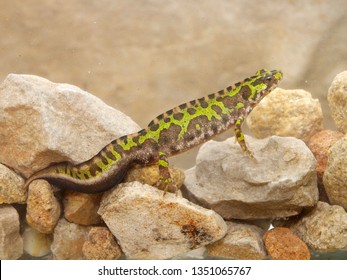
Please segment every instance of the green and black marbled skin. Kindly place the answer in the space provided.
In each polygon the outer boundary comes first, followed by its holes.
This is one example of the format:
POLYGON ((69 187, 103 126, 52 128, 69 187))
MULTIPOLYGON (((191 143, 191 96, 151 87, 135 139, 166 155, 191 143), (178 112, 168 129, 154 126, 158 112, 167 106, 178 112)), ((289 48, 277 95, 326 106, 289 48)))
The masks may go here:
POLYGON ((128 169, 132 166, 137 164, 141 165, 158 164, 160 175, 160 185, 166 191, 172 188, 172 183, 168 167, 167 157, 183 152, 208 140, 212 137, 224 131, 233 127, 238 141, 242 150, 252 156, 245 143, 244 136, 241 130, 242 123, 247 116, 260 101, 265 96, 274 89, 282 78, 282 72, 275 70, 271 71, 263 69, 258 71, 255 75, 215 93, 183 104, 160 115, 150 122, 148 126, 136 133, 123 136, 111 142, 96 155, 89 160, 76 165, 68 162, 59 163, 39 171, 28 179, 27 184, 37 179, 44 179, 53 184, 60 187, 86 193, 93 193, 105 191, 121 182, 128 169))

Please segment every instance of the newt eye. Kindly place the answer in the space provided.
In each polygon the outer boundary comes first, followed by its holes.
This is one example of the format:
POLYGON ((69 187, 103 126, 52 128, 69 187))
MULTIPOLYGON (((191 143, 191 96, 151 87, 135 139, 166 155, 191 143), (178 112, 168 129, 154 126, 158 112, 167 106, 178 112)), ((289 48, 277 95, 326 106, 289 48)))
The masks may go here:
POLYGON ((265 78, 267 81, 271 81, 272 80, 272 76, 268 76, 265 78))

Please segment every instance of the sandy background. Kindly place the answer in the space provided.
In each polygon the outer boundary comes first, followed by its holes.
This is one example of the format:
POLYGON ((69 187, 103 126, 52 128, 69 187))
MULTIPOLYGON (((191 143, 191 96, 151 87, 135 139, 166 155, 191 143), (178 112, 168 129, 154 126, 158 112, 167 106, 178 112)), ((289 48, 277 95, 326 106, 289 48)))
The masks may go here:
POLYGON ((73 84, 94 94, 110 105, 128 114, 142 127, 157 115, 179 104, 216 91, 255 73, 260 68, 282 69, 285 78, 279 86, 286 89, 301 88, 310 91, 315 98, 319 98, 323 108, 325 127, 334 129, 326 99, 328 89, 333 78, 340 72, 347 69, 347 0, 269 1, 220 0, 214 1, 203 0, 199 1, 111 0, 41 0, 13 1, 0 0, 0 56, 1 60, 0 81, 10 73, 22 73, 40 75, 53 81, 73 84))

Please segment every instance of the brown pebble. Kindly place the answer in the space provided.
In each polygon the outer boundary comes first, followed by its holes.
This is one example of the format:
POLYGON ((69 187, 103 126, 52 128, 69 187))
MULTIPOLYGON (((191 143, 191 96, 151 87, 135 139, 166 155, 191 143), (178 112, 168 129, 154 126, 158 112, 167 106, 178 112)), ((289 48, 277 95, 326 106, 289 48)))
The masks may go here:
POLYGON ((320 201, 329 202, 328 197, 324 188, 322 180, 324 172, 325 171, 328 159, 328 152, 331 146, 335 144, 337 141, 343 137, 343 134, 337 131, 326 130, 322 130, 312 136, 308 144, 308 146, 314 155, 317 161, 317 165, 316 168, 318 180, 319 196, 320 201))
POLYGON ((29 225, 38 231, 45 234, 52 233, 59 219, 61 212, 61 206, 59 200, 55 197, 53 188, 47 181, 43 180, 35 180, 29 185, 27 203, 27 209, 26 220, 29 225))
POLYGON ((76 224, 85 225, 96 225, 102 222, 100 215, 97 214, 100 205, 100 201, 103 194, 102 193, 92 194, 81 193, 73 191, 66 191, 64 194, 64 201, 63 199, 64 207, 64 216, 68 221, 76 224))
POLYGON ((280 227, 276 227, 266 232, 263 238, 266 249, 271 259, 276 260, 310 260, 310 253, 306 244, 288 228, 280 227))
POLYGON ((309 140, 308 146, 314 155, 317 161, 317 169, 316 167, 318 177, 322 178, 327 163, 328 157, 328 151, 331 146, 344 136, 342 133, 336 131, 326 130, 322 130, 311 137, 310 142, 309 140))
POLYGON ((88 236, 88 240, 84 244, 82 249, 83 253, 87 259, 92 260, 112 260, 119 259, 122 253, 120 248, 111 232, 105 227, 95 227, 90 230, 88 236))

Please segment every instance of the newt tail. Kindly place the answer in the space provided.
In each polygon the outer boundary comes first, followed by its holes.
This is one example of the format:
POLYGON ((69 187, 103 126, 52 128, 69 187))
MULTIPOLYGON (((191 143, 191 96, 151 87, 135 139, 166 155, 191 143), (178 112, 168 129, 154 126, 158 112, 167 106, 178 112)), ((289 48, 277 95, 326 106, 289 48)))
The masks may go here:
POLYGON ((33 181, 39 179, 44 179, 53 184, 65 189, 69 189, 85 193, 95 193, 104 191, 120 183, 124 177, 129 167, 136 163, 143 164, 149 163, 154 160, 152 151, 148 153, 155 145, 148 145, 149 141, 139 148, 133 147, 127 151, 127 146, 132 138, 145 133, 142 129, 140 132, 124 136, 111 142, 106 146, 96 155, 89 160, 85 162, 75 165, 70 162, 62 162, 50 166, 37 172, 27 180, 26 185, 28 185, 33 181), (146 147, 144 153, 143 147, 146 147))
POLYGON ((282 72, 277 70, 270 70, 261 69, 254 75, 215 93, 180 105, 160 115, 151 121, 147 127, 136 133, 123 136, 113 141, 106 146, 96 155, 87 161, 75 165, 69 162, 59 163, 48 167, 37 172, 27 180, 26 185, 37 179, 44 179, 59 187, 86 193, 95 193, 105 191, 115 186, 122 181, 128 169, 136 164, 142 165, 159 164, 160 184, 164 191, 172 189, 173 184, 168 167, 168 157, 180 153, 205 142, 214 136, 226 130, 234 128, 235 136, 242 150, 250 156, 253 156, 247 147, 241 127, 242 123, 255 106, 269 93, 274 89, 282 78, 282 72))

